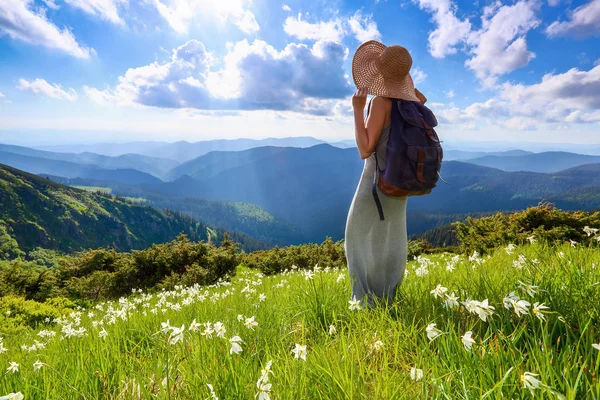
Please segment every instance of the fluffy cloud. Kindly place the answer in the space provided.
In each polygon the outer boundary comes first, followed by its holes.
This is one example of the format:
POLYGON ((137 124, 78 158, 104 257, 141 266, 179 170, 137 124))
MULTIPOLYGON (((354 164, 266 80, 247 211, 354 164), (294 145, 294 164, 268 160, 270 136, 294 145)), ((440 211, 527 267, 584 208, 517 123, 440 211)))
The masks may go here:
POLYGON ((263 41, 256 40, 250 44, 246 39, 232 46, 223 61, 223 67, 216 71, 210 70, 216 61, 200 42, 192 40, 173 51, 171 59, 165 63, 155 62, 146 66, 129 69, 114 89, 101 90, 85 86, 84 92, 92 100, 98 103, 111 103, 125 105, 141 105, 172 108, 191 108, 203 110, 263 110, 292 111, 316 115, 329 115, 333 113, 338 101, 350 94, 351 88, 342 66, 348 51, 339 44, 331 42, 317 42, 311 47, 301 44, 290 44, 280 51, 263 41))
POLYGON ((413 68, 410 74, 412 78, 415 85, 417 85, 422 82, 427 78, 427 74, 418 68, 413 68))
POLYGON ((322 41, 328 41, 340 43, 346 34, 343 22, 341 18, 335 18, 328 21, 321 21, 317 23, 311 23, 302 19, 302 13, 299 13, 296 18, 292 17, 286 18, 283 28, 288 35, 293 36, 301 40, 322 41))
POLYGON ((48 97, 67 100, 72 101, 77 99, 77 94, 74 89, 70 88, 66 91, 62 89, 60 85, 56 84, 52 85, 43 79, 38 78, 33 81, 28 81, 24 79, 20 79, 17 88, 22 91, 27 91, 35 94, 39 94, 44 95, 48 97))
POLYGON ((354 34, 356 39, 360 42, 365 42, 371 40, 381 40, 381 35, 377 28, 377 24, 372 19, 372 15, 363 16, 361 12, 357 11, 348 21, 350 29, 354 34))
POLYGON ((471 31, 471 25, 468 19, 462 20, 456 17, 456 5, 449 0, 414 0, 417 5, 422 9, 432 14, 436 27, 429 35, 429 52, 433 57, 440 58, 456 53, 458 45, 465 40, 471 31))
POLYGON ((287 12, 291 12, 292 11, 290 7, 286 4, 283 4, 282 6, 282 10, 287 12))
POLYGON ((61 30, 46 18, 44 11, 36 8, 33 0, 2 0, 0 3, 0 36, 3 34, 13 38, 30 44, 44 46, 53 49, 59 50, 78 58, 89 58, 90 54, 94 53, 94 50, 80 46, 71 32, 67 27, 61 30))
POLYGON ((447 92, 444 92, 445 96, 450 99, 454 97, 455 95, 454 90, 452 89, 447 92))
POLYGON ((540 83, 529 85, 506 83, 499 87, 498 96, 483 103, 475 103, 463 109, 452 107, 440 107, 436 110, 436 114, 442 123, 453 124, 460 124, 468 122, 485 121, 497 125, 508 127, 512 129, 525 130, 537 129, 542 126, 551 128, 557 124, 572 123, 583 123, 600 122, 600 65, 588 71, 582 71, 575 68, 561 74, 548 74, 543 77, 540 83))
POLYGON ((228 21, 232 23, 245 33, 251 33, 259 31, 260 27, 254 15, 248 8, 250 0, 165 0, 164 2, 160 0, 153 0, 158 11, 169 24, 176 32, 183 33, 187 32, 190 22, 195 19, 201 16, 215 17, 223 21, 228 21))
POLYGON ((536 0, 518 2, 513 5, 502 5, 498 3, 485 8, 482 18, 482 29, 472 33, 468 39, 468 43, 473 46, 471 52, 474 56, 465 62, 466 66, 474 71, 477 77, 483 82, 484 86, 491 86, 495 84, 498 76, 506 74, 526 65, 535 57, 535 53, 528 50, 525 36, 528 31, 537 27, 541 21, 535 16, 540 4, 536 0))
POLYGON ((121 25, 124 25, 124 22, 119 15, 118 10, 118 6, 122 4, 124 5, 128 4, 128 0, 65 0, 66 3, 73 7, 78 8, 87 13, 113 23, 121 25))
POLYGON ((600 36, 600 0, 591 0, 590 2, 575 9, 570 15, 570 19, 564 22, 556 21, 549 25, 546 30, 547 35, 551 37, 562 36, 576 36, 581 37, 596 36, 600 36))

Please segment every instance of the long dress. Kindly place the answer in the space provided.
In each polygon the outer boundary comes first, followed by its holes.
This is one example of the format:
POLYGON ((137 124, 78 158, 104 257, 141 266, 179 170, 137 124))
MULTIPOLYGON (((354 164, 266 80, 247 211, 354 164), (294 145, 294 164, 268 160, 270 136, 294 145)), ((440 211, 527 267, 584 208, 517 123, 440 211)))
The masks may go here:
POLYGON ((352 281, 352 296, 373 306, 375 297, 386 300, 394 297, 397 286, 401 283, 406 267, 408 251, 406 216, 407 197, 389 197, 377 190, 383 208, 385 219, 380 220, 376 205, 372 193, 372 187, 374 172, 376 167, 375 154, 377 154, 380 168, 385 165, 387 143, 391 125, 387 125, 383 130, 374 153, 365 160, 363 171, 352 202, 347 219, 345 233, 345 249, 350 277, 352 281))

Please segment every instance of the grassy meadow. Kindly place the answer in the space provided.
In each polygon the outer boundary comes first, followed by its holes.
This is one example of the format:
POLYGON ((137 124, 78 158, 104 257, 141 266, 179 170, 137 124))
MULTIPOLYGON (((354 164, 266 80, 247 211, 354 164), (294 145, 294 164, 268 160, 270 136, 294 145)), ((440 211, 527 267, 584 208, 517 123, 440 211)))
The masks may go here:
POLYGON ((149 293, 138 291, 118 301, 96 304, 30 330, 4 336, 0 342, 0 396, 19 392, 27 399, 424 399, 517 399, 540 398, 600 399, 600 245, 567 244, 555 246, 536 243, 498 248, 491 256, 442 254, 421 256, 411 261, 396 300, 391 306, 368 309, 350 300, 350 282, 346 271, 319 265, 312 271, 300 271, 291 266, 282 274, 266 276, 240 265, 234 278, 209 286, 178 287, 174 290, 149 293))

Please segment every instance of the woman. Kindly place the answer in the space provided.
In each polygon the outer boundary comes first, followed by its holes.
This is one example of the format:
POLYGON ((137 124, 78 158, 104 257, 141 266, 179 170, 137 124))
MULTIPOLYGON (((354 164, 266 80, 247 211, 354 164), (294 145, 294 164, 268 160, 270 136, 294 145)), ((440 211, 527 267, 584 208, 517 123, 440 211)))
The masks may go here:
POLYGON ((415 89, 409 72, 412 64, 412 58, 406 49, 400 46, 387 46, 375 41, 369 41, 359 47, 354 56, 352 66, 353 77, 358 90, 352 98, 354 113, 356 143, 361 157, 366 162, 348 214, 345 233, 345 249, 350 275, 353 281, 352 295, 354 299, 366 301, 370 307, 374 305, 376 299, 388 300, 394 297, 396 289, 403 277, 407 261, 408 248, 406 222, 407 197, 391 197, 384 195, 377 189, 382 206, 386 213, 385 220, 380 220, 372 193, 372 187, 377 155, 379 165, 385 165, 387 140, 390 133, 392 98, 414 101, 425 103, 425 97, 415 89), (364 116, 367 94, 373 95, 366 118, 364 116))

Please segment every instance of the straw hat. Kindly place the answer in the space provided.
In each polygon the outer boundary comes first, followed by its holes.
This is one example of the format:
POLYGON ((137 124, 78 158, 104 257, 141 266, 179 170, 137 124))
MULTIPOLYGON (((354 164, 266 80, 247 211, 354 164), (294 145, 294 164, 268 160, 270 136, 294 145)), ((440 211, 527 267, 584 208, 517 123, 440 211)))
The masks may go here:
POLYGON ((366 87, 371 95, 415 101, 423 102, 427 100, 422 94, 416 90, 409 72, 412 65, 412 58, 405 47, 394 45, 388 47, 379 42, 372 40, 364 43, 356 50, 352 62, 352 70, 353 78, 357 88, 366 87))

